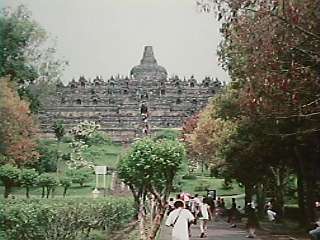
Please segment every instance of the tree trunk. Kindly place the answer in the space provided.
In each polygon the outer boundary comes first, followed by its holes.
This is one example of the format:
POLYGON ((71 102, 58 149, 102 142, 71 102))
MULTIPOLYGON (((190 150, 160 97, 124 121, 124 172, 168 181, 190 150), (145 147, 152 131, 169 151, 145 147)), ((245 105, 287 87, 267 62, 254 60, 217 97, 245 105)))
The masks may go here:
POLYGON ((165 213, 165 209, 164 205, 160 204, 157 209, 157 213, 154 219, 149 236, 148 235, 148 240, 154 240, 156 237, 161 225, 161 223, 164 217, 165 213))
POLYGON ((245 184, 245 210, 247 205, 247 204, 252 202, 253 190, 253 185, 249 184, 245 184))
POLYGON ((296 163, 297 168, 296 168, 298 179, 298 189, 299 205, 302 215, 300 224, 304 227, 309 227, 310 223, 315 221, 315 210, 314 206, 315 200, 316 182, 314 174, 314 164, 312 156, 306 159, 306 154, 300 153, 298 149, 295 149, 296 155, 296 163))
POLYGON ((45 196, 45 187, 42 187, 42 198, 46 197, 45 196))
POLYGON ((5 184, 4 198, 8 198, 8 197, 11 192, 11 186, 9 184, 5 184))
POLYGON ((29 186, 26 186, 26 198, 27 198, 31 197, 29 195, 29 189, 30 191, 29 186))
POLYGON ((260 217, 264 216, 264 211, 265 199, 264 186, 263 184, 259 184, 257 187, 257 194, 256 192, 257 199, 257 203, 258 213, 260 217))
POLYGON ((139 226, 140 240, 147 240, 147 236, 146 231, 147 231, 146 226, 146 222, 145 209, 143 196, 141 197, 140 198, 139 205, 139 209, 138 218, 139 226))
POLYGON ((272 169, 276 182, 275 190, 274 192, 275 198, 276 208, 280 217, 283 217, 284 211, 284 193, 285 189, 284 182, 286 173, 285 168, 275 168, 277 169, 272 169))
POLYGON ((55 194, 55 187, 51 188, 51 197, 54 198, 55 194))
POLYGON ((68 188, 64 187, 63 196, 65 199, 67 191, 68 188))
POLYGON ((47 186, 47 191, 46 198, 49 198, 50 192, 51 189, 48 187, 47 186))

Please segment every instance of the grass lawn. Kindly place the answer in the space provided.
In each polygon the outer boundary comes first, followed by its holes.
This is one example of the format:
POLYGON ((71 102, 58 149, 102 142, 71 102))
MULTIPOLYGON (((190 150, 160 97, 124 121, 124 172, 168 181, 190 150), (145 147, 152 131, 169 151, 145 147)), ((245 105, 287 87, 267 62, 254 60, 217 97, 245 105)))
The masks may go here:
MULTIPOLYGON (((116 168, 118 163, 119 157, 124 151, 123 145, 115 144, 111 144, 105 145, 96 145, 88 147, 83 154, 85 159, 94 163, 94 165, 105 165, 111 168, 116 168)), ((95 174, 92 174, 89 180, 84 187, 80 187, 79 184, 73 184, 69 190, 68 188, 67 196, 79 197, 88 196, 92 196, 92 192, 95 187, 95 174)), ((51 140, 43 140, 43 142, 49 149, 54 150, 58 150, 64 154, 67 154, 71 152, 71 149, 69 143, 60 143, 58 147, 57 141, 51 140)), ((25 188, 17 187, 13 189, 12 194, 17 197, 25 197, 25 188)), ((36 187, 30 190, 31 197, 41 197, 42 188, 36 187)), ((61 162, 59 167, 60 171, 58 176, 63 176, 67 168, 65 162, 61 162)), ((63 192, 63 187, 57 187, 55 191, 55 197, 61 197, 63 192)), ((111 175, 106 175, 106 185, 109 189, 111 185, 111 175)), ((103 187, 103 178, 101 175, 99 178, 99 187, 103 187)), ((0 186, 0 198, 3 198, 4 187, 0 186)), ((54 176, 58 175, 55 173, 50 173, 54 176)))

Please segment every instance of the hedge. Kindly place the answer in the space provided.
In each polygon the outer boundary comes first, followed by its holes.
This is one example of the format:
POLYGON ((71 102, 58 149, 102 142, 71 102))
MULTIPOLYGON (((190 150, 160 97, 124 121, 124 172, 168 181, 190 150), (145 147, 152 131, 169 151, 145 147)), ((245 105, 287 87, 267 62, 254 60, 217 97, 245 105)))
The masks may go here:
POLYGON ((0 236, 4 235, 6 240, 14 240, 18 239, 29 240, 62 240, 89 239, 92 230, 104 230, 111 231, 116 229, 127 223, 132 219, 134 212, 132 201, 125 199, 108 199, 60 200, 12 200, 0 203, 0 232, 0 236))

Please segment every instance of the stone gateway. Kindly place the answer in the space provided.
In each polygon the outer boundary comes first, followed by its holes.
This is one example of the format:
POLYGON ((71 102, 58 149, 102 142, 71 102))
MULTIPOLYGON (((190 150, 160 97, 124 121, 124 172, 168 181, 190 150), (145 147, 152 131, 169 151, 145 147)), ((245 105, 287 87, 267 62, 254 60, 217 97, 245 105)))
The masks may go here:
POLYGON ((50 105, 45 106, 39 117, 44 134, 49 136, 53 134, 52 123, 59 119, 62 120, 66 127, 68 129, 85 120, 97 122, 101 127, 101 130, 107 133, 114 141, 121 142, 130 142, 139 137, 164 128, 177 128, 181 127, 186 118, 201 110, 207 103, 209 98, 211 97, 221 89, 221 84, 218 80, 207 77, 200 83, 192 76, 188 79, 181 79, 177 76, 169 78, 166 69, 158 64, 156 59, 155 59, 152 46, 146 46, 140 64, 132 68, 129 77, 112 77, 105 82, 101 77, 97 77, 91 81, 82 76, 78 81, 73 80, 66 86, 58 83, 56 95, 51 98, 50 105))

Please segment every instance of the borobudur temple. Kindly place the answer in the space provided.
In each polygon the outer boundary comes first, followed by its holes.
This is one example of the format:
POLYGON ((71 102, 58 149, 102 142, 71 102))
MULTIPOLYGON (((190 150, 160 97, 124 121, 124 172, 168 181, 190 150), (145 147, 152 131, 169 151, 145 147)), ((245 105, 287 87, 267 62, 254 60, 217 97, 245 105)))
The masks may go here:
POLYGON ((101 127, 100 130, 105 131, 115 142, 130 142, 144 135, 166 128, 180 128, 185 120, 185 119, 198 112, 208 103, 209 98, 216 94, 221 88, 221 83, 216 79, 208 77, 201 81, 197 81, 192 75, 189 79, 181 79, 177 76, 169 78, 166 69, 158 64, 156 59, 155 59, 152 46, 145 46, 142 59, 139 65, 133 67, 129 77, 112 77, 105 82, 100 76, 90 81, 83 76, 77 81, 73 80, 66 85, 58 84, 56 93, 52 98, 49 104, 43 108, 40 114, 40 119, 42 130, 46 136, 53 136, 53 131, 52 126, 55 121, 62 120, 67 129, 85 120, 97 122, 101 127))

